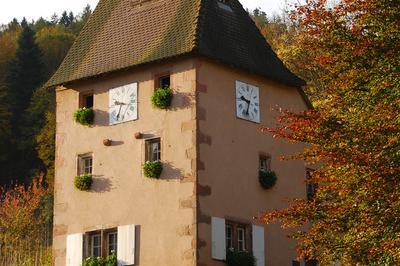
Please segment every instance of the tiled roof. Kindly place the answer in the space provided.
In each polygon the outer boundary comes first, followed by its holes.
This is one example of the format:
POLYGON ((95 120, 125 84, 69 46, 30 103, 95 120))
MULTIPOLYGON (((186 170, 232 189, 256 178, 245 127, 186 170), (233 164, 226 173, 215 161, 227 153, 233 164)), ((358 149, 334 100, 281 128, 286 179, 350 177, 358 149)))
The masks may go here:
POLYGON ((191 53, 200 55, 220 61, 289 85, 299 86, 304 85, 303 81, 289 71, 279 59, 265 40, 250 17, 237 0, 230 0, 228 4, 223 4, 218 0, 100 0, 93 14, 71 48, 63 62, 52 78, 47 82, 46 87, 55 86, 112 72, 147 63, 191 53))

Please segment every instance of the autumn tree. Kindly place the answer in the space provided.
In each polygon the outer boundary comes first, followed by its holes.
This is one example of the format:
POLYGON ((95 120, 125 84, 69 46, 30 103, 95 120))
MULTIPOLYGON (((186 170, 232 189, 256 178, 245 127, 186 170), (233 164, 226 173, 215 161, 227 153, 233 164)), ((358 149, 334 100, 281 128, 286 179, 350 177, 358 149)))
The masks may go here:
POLYGON ((291 236, 299 240, 298 250, 301 257, 316 259, 325 265, 338 260, 344 265, 396 265, 400 264, 400 123, 400 6, 396 0, 343 0, 329 6, 325 0, 307 0, 305 4, 300 6, 291 14, 292 22, 297 25, 295 42, 288 43, 290 49, 303 51, 307 56, 307 61, 301 61, 304 73, 313 73, 305 77, 319 92, 319 103, 315 109, 300 113, 284 112, 279 118, 276 128, 265 128, 264 131, 273 133, 275 137, 285 139, 291 142, 306 142, 309 146, 301 153, 292 157, 305 160, 317 170, 312 172, 310 182, 319 183, 319 187, 313 200, 293 199, 287 209, 268 211, 260 216, 260 220, 266 222, 281 221, 284 228, 293 227, 299 230, 291 236), (300 230, 304 225, 308 226, 308 230, 300 230))
POLYGON ((48 228, 51 227, 52 219, 46 206, 45 202, 48 196, 48 191, 43 185, 41 177, 33 180, 32 184, 28 186, 22 185, 15 185, 9 188, 2 187, 0 189, 0 265, 51 265, 51 251, 49 246, 51 239, 48 228))

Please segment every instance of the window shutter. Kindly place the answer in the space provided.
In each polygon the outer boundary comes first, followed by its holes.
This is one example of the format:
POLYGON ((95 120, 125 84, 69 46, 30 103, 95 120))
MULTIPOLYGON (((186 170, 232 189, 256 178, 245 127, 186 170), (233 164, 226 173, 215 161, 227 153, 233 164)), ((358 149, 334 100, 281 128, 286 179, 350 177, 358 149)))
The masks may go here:
POLYGON ((226 259, 226 250, 225 229, 225 219, 222 218, 212 217, 212 257, 213 259, 224 260, 226 259))
POLYGON ((265 256, 264 251, 265 253, 264 236, 264 226, 253 225, 252 228, 252 237, 253 253, 256 259, 256 266, 265 266, 265 256))
POLYGON ((83 253, 83 234, 79 233, 77 234, 67 235, 66 256, 66 265, 69 266, 80 266, 82 265, 83 253))
POLYGON ((126 225, 124 226, 119 226, 118 228, 117 243, 117 254, 118 264, 119 266, 126 265, 133 265, 135 262, 135 225, 126 225))

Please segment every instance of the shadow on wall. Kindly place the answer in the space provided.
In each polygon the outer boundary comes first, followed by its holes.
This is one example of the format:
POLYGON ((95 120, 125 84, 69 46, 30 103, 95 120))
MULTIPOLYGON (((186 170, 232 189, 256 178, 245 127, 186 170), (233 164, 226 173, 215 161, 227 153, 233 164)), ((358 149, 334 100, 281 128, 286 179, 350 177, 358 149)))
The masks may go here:
POLYGON ((160 180, 181 180, 185 177, 184 174, 181 169, 174 167, 171 163, 167 161, 163 161, 162 163, 163 165, 163 171, 161 175, 160 180))
POLYGON ((94 112, 95 115, 93 127, 100 126, 109 126, 109 113, 101 110, 96 109, 94 112))
POLYGON ((97 175, 93 176, 93 182, 91 188, 92 191, 97 193, 101 193, 110 192, 113 188, 111 180, 109 178, 105 178, 97 175))
POLYGON ((140 265, 140 246, 141 240, 140 242, 141 234, 141 227, 140 225, 136 225, 135 228, 135 265, 140 265))
POLYGON ((193 93, 184 93, 176 92, 174 91, 172 103, 169 109, 170 110, 175 111, 188 108, 195 104, 195 97, 193 93))

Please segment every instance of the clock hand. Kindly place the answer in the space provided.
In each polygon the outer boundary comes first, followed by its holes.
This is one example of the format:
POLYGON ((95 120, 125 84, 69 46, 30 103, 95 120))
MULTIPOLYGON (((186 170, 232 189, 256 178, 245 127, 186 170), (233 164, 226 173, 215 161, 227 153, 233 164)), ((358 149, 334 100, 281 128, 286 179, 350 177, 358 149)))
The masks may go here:
POLYGON ((120 105, 119 111, 117 115, 117 121, 119 118, 120 113, 122 106, 123 105, 120 105))
POLYGON ((250 102, 250 100, 248 100, 243 96, 241 96, 240 100, 242 100, 246 102, 248 105, 250 102))

